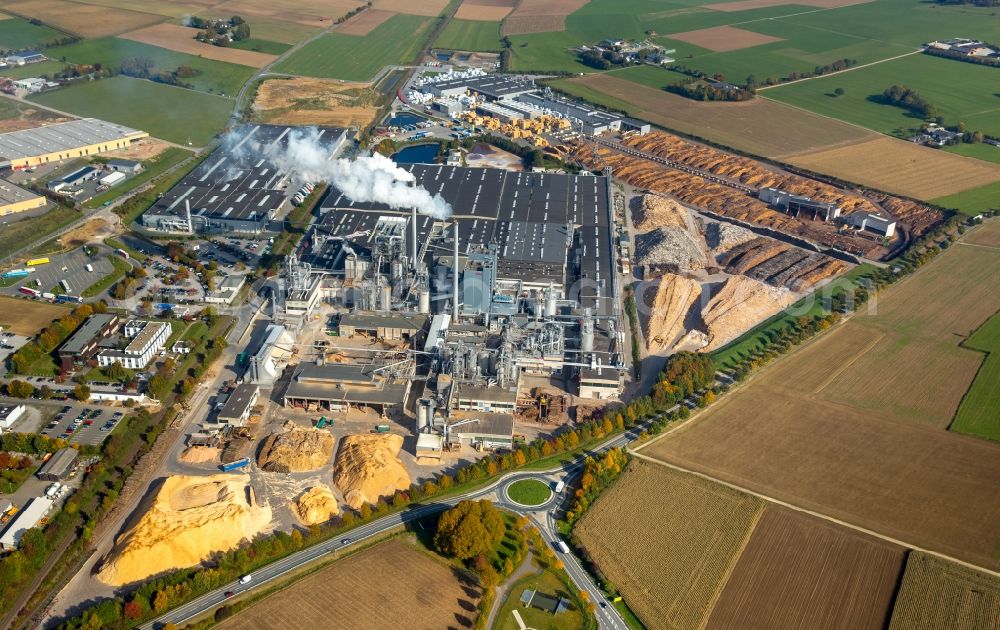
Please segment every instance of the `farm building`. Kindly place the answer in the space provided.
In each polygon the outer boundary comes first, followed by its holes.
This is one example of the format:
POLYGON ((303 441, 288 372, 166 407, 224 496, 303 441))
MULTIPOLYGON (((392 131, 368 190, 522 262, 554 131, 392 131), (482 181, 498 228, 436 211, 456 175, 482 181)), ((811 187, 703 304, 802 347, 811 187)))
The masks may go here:
POLYGON ((135 370, 142 369, 163 349, 171 333, 171 325, 166 322, 156 322, 129 320, 123 328, 124 336, 130 340, 124 348, 102 350, 98 355, 98 365, 102 367, 110 366, 117 362, 126 368, 135 370))
POLYGON ((25 532, 33 528, 48 514, 52 507, 53 501, 44 497, 35 497, 13 518, 0 537, 0 549, 7 550, 12 550, 16 548, 25 532))
POLYGON ((40 91, 45 87, 46 81, 40 78, 25 78, 23 79, 19 79, 12 82, 15 88, 24 90, 30 94, 36 93, 40 91))
MULTIPOLYGON (((297 191, 289 186, 290 174, 282 172, 263 154, 266 148, 287 143, 294 127, 266 125, 247 125, 232 131, 233 141, 225 143, 158 200, 141 218, 144 228, 161 231, 187 233, 200 232, 226 232, 257 234, 267 230, 277 211, 297 191)), ((346 130, 338 128, 320 128, 320 139, 331 158, 339 152, 346 140, 346 130)))
POLYGON ((14 185, 8 182, 4 181, 0 183, 0 217, 40 208, 46 205, 46 199, 14 185))
POLYGON ((21 404, 3 403, 5 404, 0 404, 0 429, 8 429, 25 413, 26 409, 25 405, 21 404))
POLYGON ((48 481, 62 481, 69 475, 76 461, 78 453, 74 448, 66 447, 58 451, 43 464, 35 475, 40 479, 48 481))
POLYGON ((22 169, 57 161, 95 155, 104 152, 125 148, 135 141, 148 136, 146 132, 97 119, 88 118, 0 134, 0 168, 22 169))
POLYGON ((240 427, 244 425, 249 418, 252 409, 259 397, 259 388, 254 385, 244 383, 236 386, 217 416, 217 423, 240 427))
POLYGON ((6 59, 7 64, 13 66, 23 66, 28 64, 44 62, 46 59, 45 55, 36 51, 28 51, 20 53, 7 56, 6 59))
POLYGON ((64 342, 57 352, 63 371, 71 371, 75 365, 82 364, 96 353, 100 343, 113 335, 119 330, 120 322, 117 314, 109 313, 92 315, 64 342))

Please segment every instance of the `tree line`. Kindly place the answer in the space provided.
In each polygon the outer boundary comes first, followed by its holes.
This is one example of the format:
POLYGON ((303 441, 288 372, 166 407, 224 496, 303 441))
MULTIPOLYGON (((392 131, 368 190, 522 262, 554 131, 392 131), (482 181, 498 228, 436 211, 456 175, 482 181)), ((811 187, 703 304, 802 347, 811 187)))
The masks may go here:
POLYGON ((35 339, 27 343, 10 356, 11 370, 17 374, 28 374, 33 364, 47 354, 51 353, 81 324, 94 313, 107 313, 107 305, 99 301, 92 304, 84 304, 77 307, 67 314, 52 323, 38 334, 35 339))
POLYGON ((363 11, 372 7, 373 2, 370 0, 365 4, 357 7, 349 11, 345 14, 337 18, 335 21, 336 24, 341 24, 363 11))

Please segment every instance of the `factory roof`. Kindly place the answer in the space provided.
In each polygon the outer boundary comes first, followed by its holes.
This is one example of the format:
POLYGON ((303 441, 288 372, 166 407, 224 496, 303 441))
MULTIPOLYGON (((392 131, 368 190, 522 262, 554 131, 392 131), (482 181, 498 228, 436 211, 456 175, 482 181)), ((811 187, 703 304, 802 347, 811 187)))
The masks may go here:
POLYGON ((510 391, 496 387, 485 388, 472 386, 467 384, 456 384, 454 395, 459 399, 480 401, 503 402, 507 402, 512 403, 516 402, 516 392, 510 391))
POLYGON ((31 157, 71 150, 87 146, 129 138, 146 137, 145 132, 102 120, 90 118, 86 118, 67 122, 0 134, 0 156, 7 159, 15 159, 31 157))
POLYGON ((63 344, 59 349, 59 352, 70 353, 77 353, 82 352, 85 348, 101 330, 118 316, 114 314, 108 313, 106 314, 95 314, 88 318, 63 344))
POLYGON ((465 419, 476 419, 480 421, 468 423, 454 429, 455 432, 465 436, 477 435, 486 436, 502 436, 510 439, 513 433, 514 425, 514 418, 512 414, 498 413, 489 413, 466 411, 452 411, 449 417, 450 421, 457 421, 465 419))
POLYGON ((26 190, 5 181, 0 182, 0 205, 7 205, 21 202, 33 199, 37 199, 40 197, 26 190))
POLYGON ((133 168, 137 166, 141 166, 142 161, 120 158, 112 158, 107 161, 108 166, 118 166, 130 168, 133 168))
POLYGON ((23 410, 25 405, 18 403, 4 403, 0 405, 0 421, 6 420, 10 416, 19 410, 23 410))
POLYGON ((376 404, 402 404, 408 390, 408 382, 398 383, 389 383, 383 379, 377 380, 372 370, 379 366, 350 364, 321 364, 301 363, 296 369, 285 393, 285 399, 322 400, 340 402, 376 404))
MULTIPOLYGON (((190 203, 192 216, 199 216, 215 219, 238 220, 259 222, 267 220, 268 215, 279 207, 292 191, 285 191, 289 174, 282 172, 262 154, 270 146, 286 143, 294 127, 265 125, 248 125, 235 130, 233 142, 224 143, 154 204, 146 213, 153 215, 185 216, 185 204, 190 203)), ((320 140, 327 143, 332 156, 342 142, 346 130, 336 128, 320 128, 320 140)))
POLYGON ((18 544, 25 531, 36 526, 43 516, 47 515, 53 504, 53 500, 43 497, 35 497, 13 518, 0 537, 0 545, 4 548, 12 548, 18 544))
POLYGON ((492 74, 483 76, 453 79, 432 84, 433 89, 441 91, 468 89, 492 98, 501 98, 533 91, 537 88, 532 81, 527 81, 520 77, 513 77, 509 75, 492 74))
POLYGON ((40 467, 36 474, 41 478, 48 476, 52 476, 62 478, 68 473, 77 459, 78 453, 75 449, 68 447, 59 450, 40 467))
POLYGON ((255 385, 243 383, 236 386, 227 399, 223 409, 219 412, 218 417, 221 420, 235 419, 240 420, 244 418, 255 401, 260 389, 255 385))
POLYGON ((417 331, 423 328, 427 321, 428 315, 417 313, 387 312, 382 313, 376 312, 352 312, 341 315, 340 326, 350 326, 356 328, 394 328, 417 331))

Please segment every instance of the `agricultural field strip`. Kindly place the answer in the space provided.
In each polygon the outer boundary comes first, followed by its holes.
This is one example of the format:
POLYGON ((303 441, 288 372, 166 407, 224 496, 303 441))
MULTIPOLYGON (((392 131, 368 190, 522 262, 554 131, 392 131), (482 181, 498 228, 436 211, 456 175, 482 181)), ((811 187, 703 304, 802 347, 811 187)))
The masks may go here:
POLYGON ((785 82, 777 85, 763 86, 756 88, 757 93, 777 87, 782 87, 811 80, 822 77, 828 77, 842 74, 865 68, 912 55, 921 54, 921 50, 916 50, 907 53, 851 67, 844 70, 836 71, 813 77, 809 77, 785 82))
POLYGON ((872 339, 859 351, 854 352, 849 361, 843 362, 841 366, 834 370, 813 389, 812 394, 816 395, 823 391, 829 385, 850 368, 867 353, 882 341, 885 336, 884 332, 878 330, 878 334, 872 339))
MULTIPOLYGON (((680 428, 688 427, 705 414, 700 414, 685 422, 665 431, 655 438, 634 449, 629 449, 631 454, 646 461, 664 466, 678 471, 696 476, 704 480, 722 485, 734 490, 759 498, 777 505, 827 521, 899 546, 922 552, 995 577, 1000 578, 1000 572, 989 569, 960 559, 913 544, 817 511, 804 508, 788 502, 715 477, 711 475, 658 459, 638 451, 661 440, 680 428)), ((732 390, 726 395, 732 395, 732 390)))

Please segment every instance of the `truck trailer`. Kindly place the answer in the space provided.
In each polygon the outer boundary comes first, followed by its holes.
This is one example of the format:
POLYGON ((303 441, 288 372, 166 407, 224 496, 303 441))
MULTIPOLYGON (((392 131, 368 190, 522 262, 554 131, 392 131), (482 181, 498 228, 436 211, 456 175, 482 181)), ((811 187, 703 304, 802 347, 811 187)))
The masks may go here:
POLYGON ((222 464, 220 467, 223 472, 227 472, 235 470, 249 466, 250 462, 250 458, 243 458, 226 464, 222 464))

